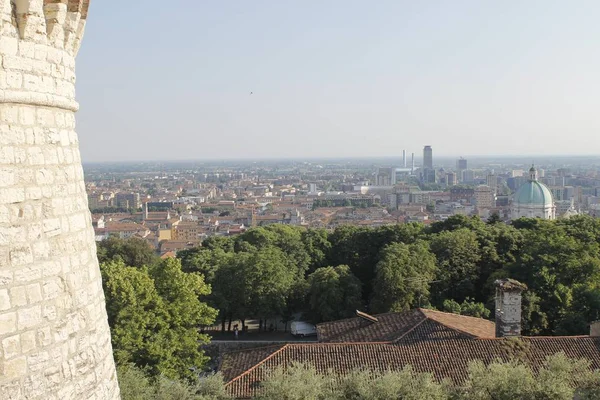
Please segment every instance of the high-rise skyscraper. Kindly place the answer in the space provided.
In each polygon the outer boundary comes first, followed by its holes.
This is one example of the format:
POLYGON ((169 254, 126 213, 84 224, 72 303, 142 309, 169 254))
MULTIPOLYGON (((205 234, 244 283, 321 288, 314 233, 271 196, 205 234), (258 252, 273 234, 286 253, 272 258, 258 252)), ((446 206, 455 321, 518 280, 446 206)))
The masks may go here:
POLYGON ((423 168, 429 169, 433 169, 433 162, 432 147, 428 145, 424 147, 423 154, 423 168))
POLYGON ((456 167, 459 172, 464 170, 468 169, 467 165, 467 161, 468 160, 461 158, 457 160, 456 165, 456 167))

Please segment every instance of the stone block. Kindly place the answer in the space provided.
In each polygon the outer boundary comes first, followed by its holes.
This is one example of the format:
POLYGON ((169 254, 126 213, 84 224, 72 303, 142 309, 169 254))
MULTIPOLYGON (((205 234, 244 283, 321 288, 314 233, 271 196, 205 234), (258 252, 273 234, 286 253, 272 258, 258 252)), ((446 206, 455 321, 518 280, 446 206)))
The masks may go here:
POLYGON ((7 289, 0 289, 0 311, 4 311, 10 309, 11 307, 11 300, 7 289))
MULTIPOLYGON (((13 275, 12 271, 4 270, 0 269, 0 286, 7 286, 13 282, 13 275)), ((0 207, 0 222, 2 222, 2 217, 1 219, 2 213, 2 207, 0 207)))
POLYGON ((49 363, 50 359, 48 352, 43 351, 36 353, 27 356, 27 360, 28 366, 30 371, 35 372, 40 371, 49 367, 49 363))
POLYGON ((118 393, 97 263, 94 259, 94 239, 89 218, 75 124, 75 56, 83 31, 84 23, 73 13, 67 21, 67 2, 80 5, 81 14, 87 14, 88 1, 52 0, 0 0, 0 349, 0 396, 1 400, 26 399, 63 400, 77 397, 101 400, 117 400, 118 393), (64 278, 68 275, 74 276, 77 286, 68 289, 64 278), (69 25, 68 36, 64 36, 65 25, 69 25), (14 16, 10 3, 17 7, 14 16))
POLYGON ((6 338, 2 340, 2 348, 4 355, 4 359, 8 360, 12 358, 21 354, 20 335, 14 335, 6 338))
POLYGON ((42 301, 42 295, 41 288, 39 283, 35 283, 35 284, 28 285, 26 288, 27 292, 27 296, 30 304, 33 304, 42 301))
POLYGON ((10 258, 12 265, 17 266, 22 266, 30 264, 33 262, 33 255, 30 246, 20 246, 22 247, 17 247, 10 250, 10 258))
POLYGON ((17 329, 17 313, 13 311, 1 314, 0 315, 0 336, 7 334, 16 333, 17 329))
POLYGON ((2 376, 7 379, 11 379, 20 377, 26 374, 27 370, 27 362, 25 357, 20 357, 10 360, 6 360, 1 364, 2 368, 2 376))
MULTIPOLYGON (((36 349, 37 348, 36 339, 36 332, 32 330, 25 332, 21 334, 20 339, 21 347, 23 355, 24 354, 26 354, 36 349)), ((48 329, 50 328, 45 328, 48 329)))
POLYGON ((25 309, 21 309, 17 311, 18 321, 18 329, 21 330, 28 329, 34 327, 39 324, 42 317, 41 310, 41 306, 37 305, 37 306, 30 307, 25 309))
POLYGON ((38 280, 42 277, 42 271, 41 267, 37 266, 30 266, 32 267, 27 267, 16 270, 14 276, 16 283, 27 283, 38 280))
POLYGON ((17 287, 12 287, 10 290, 10 297, 12 301, 12 303, 14 307, 20 307, 26 305, 27 305, 27 294, 25 286, 15 286, 17 287))
POLYGON ((0 36, 0 54, 7 56, 16 56, 18 52, 19 42, 17 38, 2 36, 0 36))
POLYGON ((5 76, 6 82, 6 87, 10 89, 19 89, 23 87, 23 76, 20 72, 16 71, 7 71, 5 76))

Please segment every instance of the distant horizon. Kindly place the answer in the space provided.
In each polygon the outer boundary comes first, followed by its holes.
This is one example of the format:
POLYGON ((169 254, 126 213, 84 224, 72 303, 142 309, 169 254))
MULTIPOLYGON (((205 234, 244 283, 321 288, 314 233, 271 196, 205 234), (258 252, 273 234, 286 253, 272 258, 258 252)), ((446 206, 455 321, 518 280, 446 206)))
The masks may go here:
MULTIPOLYGON (((322 157, 318 156, 310 157, 311 156, 303 157, 299 156, 293 157, 238 157, 222 158, 224 157, 212 158, 180 159, 138 159, 121 161, 117 160, 85 161, 85 159, 81 160, 83 164, 122 164, 145 163, 183 163, 206 162, 234 162, 238 161, 247 162, 274 161, 287 161, 292 162, 315 161, 356 160, 402 160, 402 154, 398 155, 386 156, 336 156, 322 157)), ((434 151, 434 165, 437 158, 445 161, 462 159, 480 161, 486 159, 492 159, 497 158, 509 160, 515 160, 526 159, 530 160, 535 164, 536 159, 566 159, 571 158, 578 159, 597 158, 600 165, 600 154, 544 154, 540 155, 532 154, 505 155, 501 154, 487 155, 484 154, 455 156, 449 155, 436 155, 434 151)), ((407 153, 407 163, 410 163, 411 153, 407 153)), ((418 156, 415 152, 415 160, 422 160, 422 156, 418 156)))

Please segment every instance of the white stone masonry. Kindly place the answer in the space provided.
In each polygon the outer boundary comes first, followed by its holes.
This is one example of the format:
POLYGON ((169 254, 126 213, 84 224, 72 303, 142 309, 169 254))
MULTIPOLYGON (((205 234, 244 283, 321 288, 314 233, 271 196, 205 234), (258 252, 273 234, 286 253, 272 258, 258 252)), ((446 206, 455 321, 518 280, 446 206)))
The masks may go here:
POLYGON ((80 399, 112 400, 119 398, 119 394, 90 214, 88 209, 75 124, 75 59, 83 34, 90 0, 0 0, 0 400, 30 399, 51 400, 80 399))

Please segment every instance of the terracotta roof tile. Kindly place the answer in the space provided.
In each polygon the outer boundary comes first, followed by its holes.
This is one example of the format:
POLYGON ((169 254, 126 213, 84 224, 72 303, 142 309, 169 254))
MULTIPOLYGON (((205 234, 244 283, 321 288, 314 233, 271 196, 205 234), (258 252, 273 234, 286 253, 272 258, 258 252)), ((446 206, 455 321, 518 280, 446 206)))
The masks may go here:
POLYGON ((276 367, 286 367, 295 361, 313 365, 321 374, 333 370, 339 373, 346 373, 355 369, 365 368, 381 371, 390 369, 397 370, 411 364, 416 371, 432 373, 438 380, 449 379, 456 384, 462 384, 468 376, 468 364, 475 359, 488 363, 498 359, 507 361, 512 358, 517 358, 529 364, 535 369, 539 368, 548 356, 562 351, 569 357, 578 359, 585 358, 591 361, 591 368, 600 369, 600 337, 553 337, 510 339, 476 339, 458 338, 408 343, 339 343, 291 344, 260 349, 254 349, 225 354, 222 364, 229 392, 236 397, 246 398, 253 395, 270 370, 276 367))
POLYGON ((317 325, 318 338, 320 342, 383 342, 400 340, 419 325, 428 320, 433 322, 424 325, 410 334, 410 340, 420 339, 414 336, 420 334, 421 340, 432 337, 435 332, 446 332, 444 338, 449 334, 440 325, 472 338, 495 338, 495 324, 489 320, 423 309, 416 309, 407 312, 382 314, 376 315, 378 322, 372 323, 358 317, 354 318, 324 323, 317 325))
POLYGON ((426 309, 420 309, 421 312, 429 319, 440 323, 448 327, 469 335, 480 338, 495 338, 495 323, 491 321, 480 318, 466 316, 449 313, 426 309))
POLYGON ((231 380, 247 371, 249 368, 256 367, 268 357, 284 347, 284 345, 279 345, 267 346, 254 348, 247 350, 243 350, 226 353, 225 357, 222 358, 219 366, 219 370, 223 375, 225 380, 227 381, 231 380))

